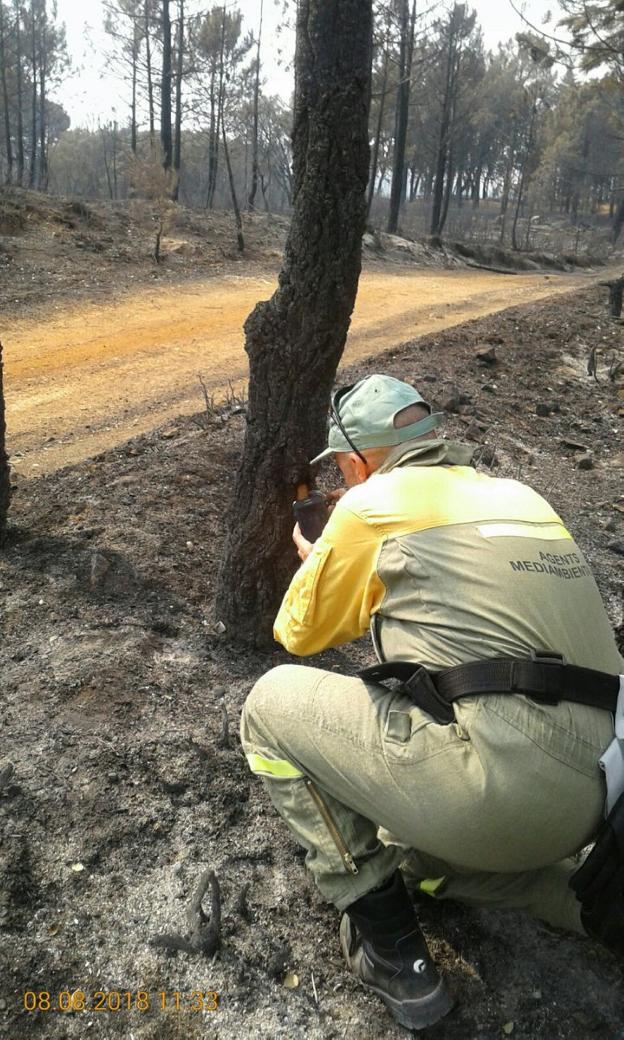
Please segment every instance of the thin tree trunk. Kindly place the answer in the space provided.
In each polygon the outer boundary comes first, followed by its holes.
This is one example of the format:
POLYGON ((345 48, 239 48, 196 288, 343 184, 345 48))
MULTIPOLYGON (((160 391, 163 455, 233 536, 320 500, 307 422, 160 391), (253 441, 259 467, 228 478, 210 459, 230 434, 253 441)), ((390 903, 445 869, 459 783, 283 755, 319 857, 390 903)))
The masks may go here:
POLYGON ((3 369, 2 346, 0 342, 0 549, 4 546, 6 538, 7 518, 10 500, 10 469, 6 447, 5 403, 3 389, 3 369))
POLYGON ((376 180, 381 136, 385 109, 389 62, 389 46, 388 41, 386 38, 381 94, 379 102, 379 107, 376 131, 374 143, 371 169, 369 180, 367 206, 367 218, 370 216, 376 180))
POLYGON ((272 646, 272 621, 297 560, 291 542, 292 522, 291 506, 297 485, 311 481, 308 460, 324 441, 330 391, 343 350, 355 300, 361 264, 361 241, 366 219, 366 190, 369 168, 368 120, 372 34, 372 3, 359 0, 302 0, 298 3, 293 150, 295 185, 293 214, 278 287, 271 300, 258 304, 245 323, 246 348, 250 361, 249 400, 244 451, 225 528, 227 532, 223 566, 220 571, 216 613, 231 638, 263 647, 272 646))
POLYGON ((214 82, 216 74, 214 70, 211 85, 211 120, 212 149, 209 164, 208 209, 213 207, 217 182, 219 149, 220 131, 223 110, 224 78, 225 31, 226 23, 226 8, 224 4, 222 12, 222 22, 219 67, 219 84, 216 98, 214 92, 214 82))
POLYGON ((149 0, 144 0, 144 25, 146 45, 146 61, 148 104, 150 147, 152 151, 155 144, 155 114, 154 95, 152 71, 150 29, 149 6, 149 0))
POLYGON ((15 12, 16 40, 16 76, 17 98, 17 184, 23 187, 24 175, 24 139, 23 116, 23 81, 21 31, 21 17, 20 0, 15 0, 14 8, 15 12))
POLYGON ((7 161, 7 175, 6 180, 9 185, 12 181, 13 177, 13 152, 11 134, 9 100, 6 71, 5 43, 4 20, 4 12, 2 0, 0 0, 0 69, 4 116, 5 145, 7 161))
POLYGON ((113 187, 108 160, 107 149, 107 145, 105 131, 103 127, 100 127, 101 136, 102 138, 103 154, 103 158, 105 171, 109 193, 109 196, 112 202, 114 196, 113 191, 113 187))
POLYGON ((216 182, 216 159, 218 139, 218 130, 216 120, 217 103, 215 86, 216 78, 216 68, 214 65, 211 71, 210 90, 210 119, 208 143, 208 181, 206 203, 207 208, 212 208, 214 196, 214 186, 216 182))
POLYGON ((611 239, 613 245, 616 245, 619 239, 624 223, 624 197, 622 195, 615 211, 611 239))
POLYGON ((227 139, 225 124, 224 112, 222 110, 222 135, 224 154, 228 175, 231 197, 235 219, 235 223, 237 230, 237 245, 239 253, 243 253, 245 247, 240 209, 236 192, 227 139))
POLYGON ((135 156, 137 151, 137 74, 138 52, 138 37, 137 26, 135 22, 133 32, 132 66, 131 101, 131 151, 135 156))
POLYGON ((532 150, 534 130, 537 108, 535 102, 533 105, 526 150, 522 165, 512 229, 512 246, 515 251, 519 251, 519 247, 517 235, 518 224, 521 211, 528 164, 532 150))
POLYGON ((260 1, 260 15, 257 47, 254 92, 253 119, 252 156, 251 185, 248 198, 248 210, 251 212, 254 208, 258 182, 258 132, 259 110, 260 76, 260 54, 263 16, 263 0, 260 1))
POLYGON ((259 171, 259 178, 266 212, 269 217, 273 216, 272 215, 268 195, 267 184, 266 184, 264 175, 262 171, 259 171))
POLYGON ((161 141, 163 156, 163 166, 166 171, 172 170, 172 130, 171 107, 172 70, 171 37, 170 0, 162 0, 162 39, 163 48, 161 86, 161 141))
POLYGON ((397 98, 395 122, 395 133, 391 190, 387 231, 396 234, 403 190, 406 140, 409 109, 409 87, 408 56, 409 42, 408 38, 409 30, 409 0, 402 0, 401 7, 400 51, 399 56, 399 82, 397 92, 397 98))
POLYGON ((113 181, 113 198, 116 200, 118 196, 117 171, 117 144, 118 126, 117 121, 114 121, 113 126, 112 149, 112 159, 113 181))
POLYGON ((48 185, 47 131, 46 104, 46 76, 47 70, 46 57, 46 37, 47 23, 46 0, 41 0, 40 39, 40 49, 39 70, 40 74, 39 95, 39 126, 40 160, 39 187, 41 191, 47 191, 48 185))
POLYGON ((441 235, 443 231, 447 221, 454 179, 454 164, 452 151, 449 149, 447 178, 445 188, 443 204, 439 222, 439 227, 438 234, 441 235))
POLYGON ((175 127, 173 166, 175 173, 175 181, 172 193, 173 201, 177 201, 179 196, 179 184, 181 161, 182 89, 184 62, 184 0, 178 0, 179 8, 178 37, 177 43, 176 82, 175 127))
POLYGON ((29 186, 32 190, 35 186, 37 155, 37 91, 38 75, 36 35, 37 16, 36 0, 31 0, 31 68, 32 92, 31 115, 31 147, 29 177, 29 186))
POLYGON ((433 199, 431 225, 431 234, 437 236, 441 234, 441 220, 444 201, 444 189, 448 158, 449 138, 451 127, 452 94, 454 86, 456 53, 455 27, 451 23, 448 47, 445 91, 443 101, 433 194, 433 199))
POLYGON ((217 100, 217 118, 215 138, 215 145, 211 207, 214 203, 214 199, 217 183, 220 135, 219 130, 223 118, 224 104, 225 80, 225 66, 224 61, 225 47, 226 15, 227 11, 225 3, 222 12, 222 26, 220 52, 219 67, 219 84, 217 100))

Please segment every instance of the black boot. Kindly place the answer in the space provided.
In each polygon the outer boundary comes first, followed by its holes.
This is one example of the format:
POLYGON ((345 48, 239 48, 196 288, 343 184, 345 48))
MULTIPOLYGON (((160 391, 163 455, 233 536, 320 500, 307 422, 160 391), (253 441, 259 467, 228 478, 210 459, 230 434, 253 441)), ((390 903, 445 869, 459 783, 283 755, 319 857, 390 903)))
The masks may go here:
POLYGON ((409 1029, 421 1029, 435 1023, 451 1010, 453 1003, 444 981, 438 974, 417 921, 413 906, 401 874, 397 871, 384 888, 365 895, 349 907, 341 922, 340 936, 342 949, 349 967, 366 986, 379 995, 397 1021, 409 1029))
POLYGON ((618 957, 624 959, 624 794, 622 794, 599 831, 594 847, 569 881, 581 904, 581 921, 588 935, 599 941, 618 957))

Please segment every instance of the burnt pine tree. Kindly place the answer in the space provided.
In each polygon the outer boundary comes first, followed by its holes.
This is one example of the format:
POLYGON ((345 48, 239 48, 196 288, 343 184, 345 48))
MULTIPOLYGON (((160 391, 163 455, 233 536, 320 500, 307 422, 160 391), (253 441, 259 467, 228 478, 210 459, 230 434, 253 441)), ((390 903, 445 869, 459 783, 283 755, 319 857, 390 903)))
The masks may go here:
POLYGON ((361 241, 366 219, 365 197, 369 160, 368 127, 372 42, 372 0, 302 0, 298 3, 293 142, 294 191, 292 220, 278 286, 271 300, 259 303, 244 323, 250 370, 247 426, 244 449, 226 525, 227 539, 219 580, 216 614, 230 637, 265 649, 272 645, 272 623, 296 560, 291 538, 293 524, 291 506, 297 485, 310 481, 308 460, 324 443, 329 395, 344 346, 355 300, 361 266, 361 241))
POLYGON ((387 232, 396 233, 398 228, 399 214, 404 197, 405 181, 405 156, 409 115, 410 85, 412 71, 416 14, 416 0, 413 0, 411 14, 409 10, 409 0, 401 0, 401 18, 399 64, 399 81, 397 89, 397 97, 395 119, 395 133, 391 189, 387 232))
POLYGON ((170 0, 162 0, 162 31, 163 43, 161 87, 161 141, 163 156, 163 165, 165 170, 170 170, 172 166, 173 153, 172 130, 172 51, 170 5, 170 0))

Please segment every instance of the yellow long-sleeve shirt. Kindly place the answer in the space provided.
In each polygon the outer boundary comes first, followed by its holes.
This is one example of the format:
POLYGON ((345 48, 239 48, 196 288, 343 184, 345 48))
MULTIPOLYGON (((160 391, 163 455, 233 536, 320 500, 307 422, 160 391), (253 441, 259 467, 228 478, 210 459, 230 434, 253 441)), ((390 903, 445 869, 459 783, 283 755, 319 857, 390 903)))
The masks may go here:
POLYGON ((623 667, 600 595, 584 557, 549 504, 527 485, 480 474, 467 465, 427 464, 441 457, 453 461, 452 444, 440 452, 440 441, 403 450, 394 466, 374 474, 365 483, 349 490, 336 506, 323 533, 291 582, 275 622, 274 636, 292 654, 307 656, 364 635, 372 623, 376 650, 381 659, 409 659, 434 669, 491 656, 525 656, 533 649, 553 649, 565 654, 569 662, 616 673, 623 667))

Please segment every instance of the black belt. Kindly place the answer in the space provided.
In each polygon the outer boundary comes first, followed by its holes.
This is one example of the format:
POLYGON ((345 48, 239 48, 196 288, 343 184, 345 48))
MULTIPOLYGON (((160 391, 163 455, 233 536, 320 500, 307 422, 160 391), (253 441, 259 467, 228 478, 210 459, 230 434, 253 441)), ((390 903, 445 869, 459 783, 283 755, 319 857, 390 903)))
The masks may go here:
POLYGON ((447 723, 454 721, 453 702, 463 697, 488 694, 513 693, 524 694, 541 703, 556 704, 563 700, 598 708, 615 713, 620 686, 619 676, 567 664, 563 656, 549 651, 535 651, 530 658, 498 658, 477 661, 432 673, 413 662, 401 661, 385 662, 363 670, 359 674, 364 680, 381 683, 390 678, 399 680, 403 689, 412 699, 438 722, 447 723))

